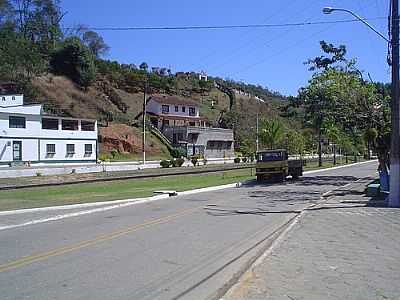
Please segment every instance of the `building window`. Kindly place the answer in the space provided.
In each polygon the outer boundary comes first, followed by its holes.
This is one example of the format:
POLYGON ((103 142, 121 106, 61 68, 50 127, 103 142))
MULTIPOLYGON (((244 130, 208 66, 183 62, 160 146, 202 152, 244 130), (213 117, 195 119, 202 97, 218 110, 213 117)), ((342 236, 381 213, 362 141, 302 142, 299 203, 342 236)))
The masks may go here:
POLYGON ((15 100, 16 99, 15 96, 12 96, 12 100, 15 100))
POLYGON ((162 113, 167 113, 165 114, 169 113, 169 105, 162 105, 162 113))
POLYGON ((182 106, 182 112, 185 112, 186 109, 185 106, 182 106))
POLYGON ((9 128, 26 128, 26 121, 25 117, 21 117, 11 116, 9 118, 9 128))
POLYGON ((179 112, 179 107, 177 106, 175 106, 175 112, 179 112))
POLYGON ((71 130, 75 131, 78 130, 78 120, 71 120, 63 119, 62 122, 62 130, 71 130))
POLYGON ((85 155, 91 155, 93 152, 93 148, 92 144, 85 144, 85 155))
POLYGON ((81 121, 81 130, 84 131, 95 131, 95 122, 87 121, 81 121))
POLYGON ((6 99, 6 97, 2 97, 2 101, 5 101, 6 99))
POLYGON ((189 115, 191 116, 195 116, 196 115, 196 111, 194 107, 189 107, 189 115))
POLYGON ((55 148, 56 150, 55 145, 56 144, 46 144, 46 152, 48 155, 52 155, 56 153, 55 148))
POLYGON ((75 154, 75 145, 73 144, 68 144, 67 143, 66 148, 67 155, 71 155, 75 154))
POLYGON ((42 121, 42 129, 53 130, 58 130, 58 119, 43 118, 42 121))

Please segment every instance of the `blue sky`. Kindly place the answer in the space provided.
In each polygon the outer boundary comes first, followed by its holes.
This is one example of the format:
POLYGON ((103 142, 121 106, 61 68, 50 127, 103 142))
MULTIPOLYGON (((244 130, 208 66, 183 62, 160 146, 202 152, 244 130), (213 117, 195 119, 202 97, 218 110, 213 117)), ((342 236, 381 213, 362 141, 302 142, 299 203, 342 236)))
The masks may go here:
MULTIPOLYGON (((359 68, 364 71, 366 78, 368 71, 373 80, 386 82, 390 81, 390 70, 386 62, 387 46, 383 40, 364 25, 357 23, 315 25, 301 27, 249 29, 189 31, 145 31, 99 32, 111 48, 109 55, 104 58, 125 63, 139 64, 145 60, 150 66, 170 66, 173 71, 205 71, 211 75, 262 85, 286 95, 296 95, 298 89, 306 84, 311 75, 304 63, 307 59, 320 55, 319 41, 323 39, 334 44, 346 44, 349 58, 357 58, 359 68)), ((265 23, 287 23, 309 21, 323 21, 349 19, 348 15, 338 12, 331 15, 323 15, 321 11, 324 6, 342 7, 352 10, 362 16, 370 18, 388 16, 389 0, 281 0, 277 1, 255 0, 240 1, 226 0, 204 0, 200 1, 184 0, 149 0, 145 1, 119 0, 110 1, 90 0, 81 1, 69 0, 62 0, 62 8, 68 12, 63 21, 65 27, 82 24, 92 27, 176 26, 191 25, 227 25, 265 23)), ((386 35, 387 31, 386 18, 369 22, 386 35)))

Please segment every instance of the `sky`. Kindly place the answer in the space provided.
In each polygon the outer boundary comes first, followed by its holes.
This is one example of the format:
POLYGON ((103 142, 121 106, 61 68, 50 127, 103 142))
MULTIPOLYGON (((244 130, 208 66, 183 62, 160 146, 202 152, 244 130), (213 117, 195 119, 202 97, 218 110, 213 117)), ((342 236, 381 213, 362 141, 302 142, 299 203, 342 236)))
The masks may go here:
MULTIPOLYGON (((387 50, 387 43, 362 23, 352 23, 313 25, 296 27, 258 28, 182 31, 98 31, 110 47, 109 54, 103 58, 124 63, 133 63, 137 65, 145 61, 149 66, 170 67, 173 72, 184 71, 204 71, 210 75, 261 85, 285 95, 296 95, 299 88, 306 85, 312 74, 304 63, 307 59, 322 55, 318 41, 323 40, 337 45, 342 44, 346 45, 349 58, 356 58, 358 68, 363 71, 366 79, 369 73, 373 81, 390 82, 390 69, 386 62, 387 50)), ((249 0, 245 1, 231 0, 144 0, 87 0, 83 1, 71 0, 61 0, 62 9, 67 12, 63 20, 63 26, 67 27, 82 24, 92 27, 180 26, 198 26, 260 24, 275 24, 352 19, 351 15, 341 12, 335 12, 330 15, 324 15, 321 8, 328 6, 349 9, 363 17, 373 19, 368 22, 387 37, 387 20, 389 0, 249 0)))

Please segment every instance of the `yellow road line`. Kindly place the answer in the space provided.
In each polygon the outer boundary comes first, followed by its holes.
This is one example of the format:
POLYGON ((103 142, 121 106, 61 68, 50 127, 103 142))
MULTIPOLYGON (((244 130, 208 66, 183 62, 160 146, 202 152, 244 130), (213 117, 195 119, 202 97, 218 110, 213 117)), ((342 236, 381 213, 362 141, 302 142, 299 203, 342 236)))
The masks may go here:
POLYGON ((122 236, 128 234, 138 231, 142 229, 156 225, 163 224, 178 218, 184 216, 191 214, 203 207, 203 206, 180 211, 175 214, 153 220, 140 224, 97 237, 97 238, 80 242, 72 245, 63 247, 50 251, 28 256, 0 265, 0 273, 8 271, 31 264, 35 262, 42 261, 47 259, 51 257, 59 256, 65 254, 84 248, 122 236))

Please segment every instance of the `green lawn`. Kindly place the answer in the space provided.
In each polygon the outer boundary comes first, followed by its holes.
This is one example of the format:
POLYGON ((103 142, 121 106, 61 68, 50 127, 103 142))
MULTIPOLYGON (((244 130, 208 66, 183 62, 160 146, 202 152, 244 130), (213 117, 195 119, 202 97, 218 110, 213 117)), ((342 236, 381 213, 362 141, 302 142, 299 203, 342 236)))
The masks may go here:
MULTIPOLYGON (((30 208, 72 204, 137 198, 151 196, 155 190, 171 190, 182 191, 243 181, 255 178, 254 173, 254 169, 243 169, 198 175, 187 175, 131 180, 123 180, 107 182, 85 183, 70 185, 47 187, 40 187, 15 190, 8 190, 0 191, 0 211, 15 209, 30 208)), ((318 162, 313 161, 306 164, 305 171, 318 169, 318 162)), ((334 163, 325 161, 323 167, 324 168, 332 167, 334 163)))
POLYGON ((60 186, 31 188, 15 190, 6 190, 0 192, 0 211, 15 209, 30 208, 61 205, 125 199, 145 197, 153 195, 153 191, 160 190, 171 190, 182 191, 237 182, 247 180, 252 178, 250 169, 243 169, 203 175, 177 176, 173 176, 149 179, 131 180, 126 180, 107 182, 88 183, 60 186))

